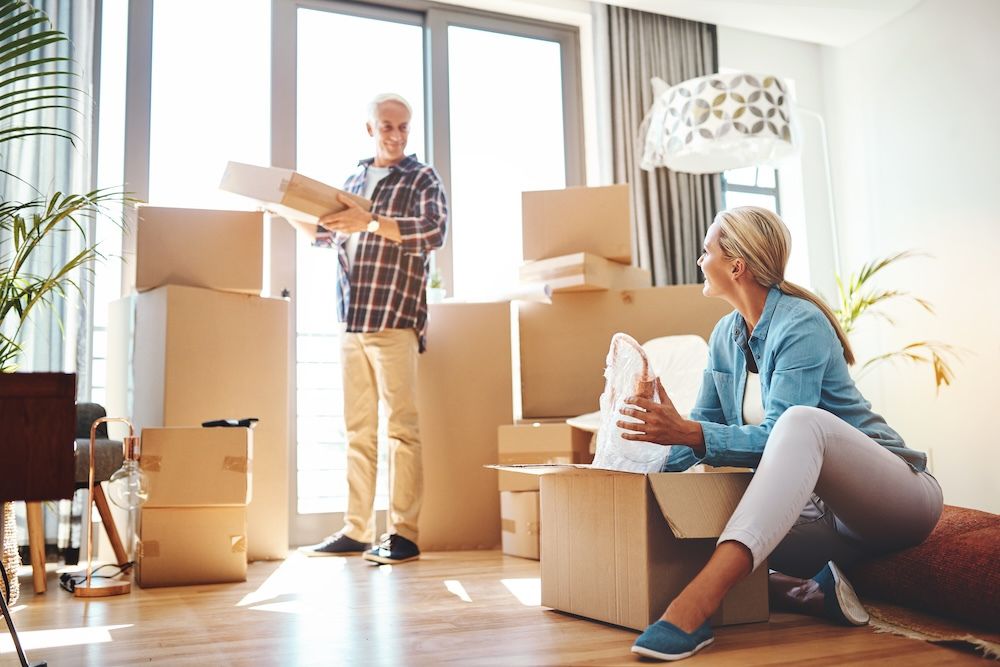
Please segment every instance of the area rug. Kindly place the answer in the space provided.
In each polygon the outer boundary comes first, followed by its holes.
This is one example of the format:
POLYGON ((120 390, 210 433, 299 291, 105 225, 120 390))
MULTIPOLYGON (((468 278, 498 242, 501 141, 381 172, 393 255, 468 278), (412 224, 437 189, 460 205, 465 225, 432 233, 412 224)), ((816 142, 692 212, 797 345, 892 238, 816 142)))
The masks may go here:
POLYGON ((1000 633, 985 630, 968 626, 960 622, 926 614, 909 608, 886 603, 864 600, 864 604, 871 616, 870 625, 878 632, 885 632, 974 652, 980 656, 1000 661, 1000 633))

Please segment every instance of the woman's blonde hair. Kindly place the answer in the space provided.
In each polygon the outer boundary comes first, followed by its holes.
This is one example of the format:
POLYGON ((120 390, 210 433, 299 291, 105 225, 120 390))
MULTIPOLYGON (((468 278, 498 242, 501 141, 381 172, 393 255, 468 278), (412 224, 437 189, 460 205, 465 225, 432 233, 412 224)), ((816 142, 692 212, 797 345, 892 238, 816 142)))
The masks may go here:
POLYGON ((812 292, 783 278, 790 252, 791 238, 788 229, 777 214, 767 209, 751 206, 742 206, 719 212, 714 221, 720 228, 719 243, 723 253, 729 259, 742 259, 756 282, 765 287, 777 286, 782 293, 810 301, 820 309, 831 323, 843 347, 844 357, 848 364, 854 364, 855 360, 850 343, 832 310, 812 292))

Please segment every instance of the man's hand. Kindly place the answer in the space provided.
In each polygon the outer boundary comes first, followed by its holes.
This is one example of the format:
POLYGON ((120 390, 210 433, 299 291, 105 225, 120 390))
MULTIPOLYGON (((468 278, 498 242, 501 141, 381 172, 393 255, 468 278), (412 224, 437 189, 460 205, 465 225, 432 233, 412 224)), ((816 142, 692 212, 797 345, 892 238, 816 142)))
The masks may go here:
POLYGON ((680 416, 667 394, 658 377, 655 383, 655 390, 660 402, 640 396, 632 396, 627 398, 620 414, 640 420, 638 422, 619 420, 615 424, 624 430, 621 437, 627 440, 644 441, 664 445, 687 445, 697 450, 703 446, 703 437, 700 424, 687 420, 680 416))
POLYGON ((347 234, 364 231, 372 218, 371 213, 366 211, 352 199, 343 194, 337 194, 337 200, 348 208, 339 212, 327 214, 318 219, 318 225, 329 231, 347 234))

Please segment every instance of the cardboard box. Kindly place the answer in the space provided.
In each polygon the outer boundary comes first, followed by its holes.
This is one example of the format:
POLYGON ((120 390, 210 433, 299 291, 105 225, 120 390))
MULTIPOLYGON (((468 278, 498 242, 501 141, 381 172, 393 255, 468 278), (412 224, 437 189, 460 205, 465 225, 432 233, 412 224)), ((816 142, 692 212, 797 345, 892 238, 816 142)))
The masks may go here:
POLYGON ((264 167, 236 162, 229 162, 219 187, 224 190, 245 196, 263 204, 270 210, 280 216, 313 224, 324 214, 345 210, 346 206, 336 199, 338 195, 345 195, 366 210, 370 210, 372 204, 369 200, 307 177, 290 169, 275 167, 264 167))
POLYGON ((478 549, 496 549, 500 544, 499 496, 496 491, 495 472, 483 467, 497 460, 497 426, 511 423, 513 418, 511 303, 446 303, 429 305, 428 349, 419 358, 417 399, 424 464, 424 494, 420 522, 419 546, 425 551, 478 549))
POLYGON ((543 282, 549 285, 554 293, 567 292, 599 291, 613 289, 647 288, 652 286, 652 279, 649 271, 603 258, 593 254, 581 252, 548 259, 526 262, 520 269, 519 277, 522 282, 543 282))
MULTIPOLYGON (((591 434, 572 427, 564 422, 553 422, 549 421, 500 426, 497 431, 497 461, 502 464, 583 464, 592 462, 593 456, 589 449, 591 434)), ((500 470, 498 476, 498 487, 500 491, 537 491, 539 487, 538 476, 519 474, 500 470)))
POLYGON ((264 234, 263 212, 190 209, 140 205, 135 208, 134 251, 125 253, 125 277, 124 292, 145 291, 166 285, 182 285, 251 294, 259 296, 263 290, 264 234))
POLYGON ((632 263, 632 230, 629 185, 621 184, 601 187, 574 187, 561 190, 526 192, 522 193, 522 223, 523 257, 525 261, 541 260, 585 251, 626 265, 632 263))
MULTIPOLYGON (((545 606, 640 631, 659 618, 669 603, 707 562, 724 527, 751 480, 751 472, 733 469, 717 469, 705 472, 639 474, 580 467, 554 466, 532 468, 541 478, 540 520, 545 529, 541 536, 541 603, 545 606)), ((767 565, 763 563, 752 575, 734 587, 710 622, 717 626, 768 620, 767 565)))
POLYGON ((249 428, 200 428, 147 428, 142 431, 139 464, 149 482, 149 497, 143 508, 199 506, 246 506, 251 498, 252 441, 253 433, 249 428))
POLYGON ((115 336, 131 340, 131 357, 125 365, 132 368, 132 413, 138 431, 151 427, 193 427, 211 419, 253 417, 260 419, 254 430, 254 474, 252 498, 248 508, 248 557, 252 560, 285 558, 289 550, 288 472, 289 420, 292 397, 289 382, 289 301, 282 299, 265 298, 188 287, 167 286, 125 298, 127 303, 115 308, 118 325, 130 327, 130 333, 115 336), (131 308, 131 317, 122 317, 122 309, 131 308))
POLYGON ((538 491, 500 492, 502 548, 504 554, 537 560, 539 559, 539 538, 540 534, 539 511, 539 494, 538 491))
MULTIPOLYGON (((626 332, 642 343, 656 337, 678 334, 696 334, 708 339, 715 325, 731 308, 724 300, 703 297, 701 284, 599 292, 554 294, 551 304, 518 302, 519 356, 522 418, 540 418, 564 415, 579 415, 599 410, 599 398, 605 386, 604 370, 611 339, 615 332, 626 332)), ((668 388, 670 378, 663 378, 668 388)))
POLYGON ((140 524, 136 554, 135 579, 142 588, 246 581, 247 568, 247 507, 148 508, 143 506, 140 515, 140 524))

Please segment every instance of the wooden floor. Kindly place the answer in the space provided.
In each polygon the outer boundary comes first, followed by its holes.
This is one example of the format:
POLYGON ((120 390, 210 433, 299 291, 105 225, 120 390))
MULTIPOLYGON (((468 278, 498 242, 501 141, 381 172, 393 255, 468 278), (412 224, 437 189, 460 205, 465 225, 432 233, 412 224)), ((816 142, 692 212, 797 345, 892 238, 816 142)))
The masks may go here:
MULTIPOLYGON (((356 557, 308 559, 294 553, 284 562, 252 563, 247 583, 162 589, 134 589, 130 595, 85 602, 59 589, 54 571, 49 573, 49 593, 34 597, 29 574, 21 577, 22 596, 13 615, 30 660, 47 660, 49 666, 98 665, 434 665, 442 663, 479 665, 641 665, 628 651, 637 633, 544 609, 538 605, 538 563, 491 552, 427 553, 420 561, 394 566, 373 566, 356 557)), ((715 643, 685 665, 832 665, 878 663, 917 665, 990 664, 972 655, 896 636, 875 633, 869 628, 847 629, 797 615, 775 614, 770 622, 717 629, 715 643)), ((0 633, 0 665, 17 665, 9 635, 0 633)))

